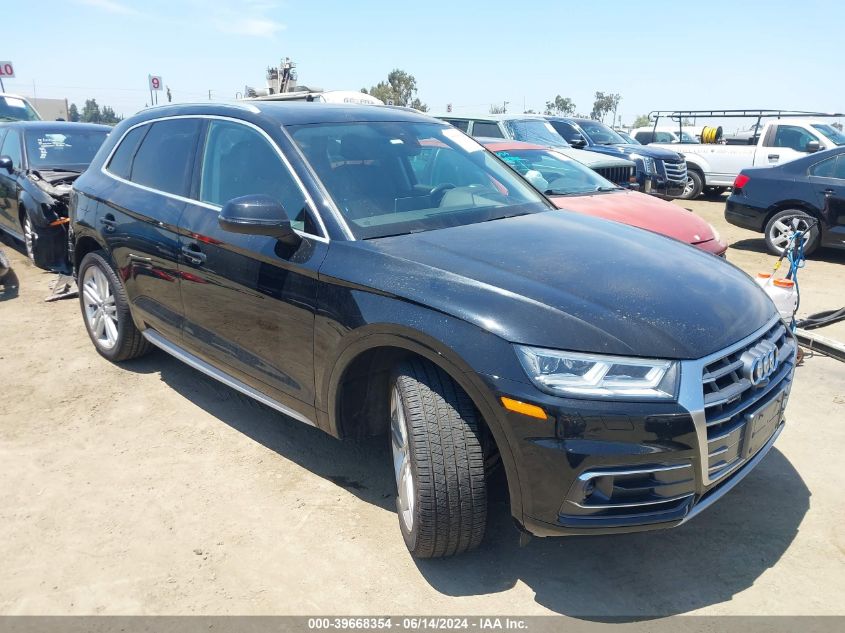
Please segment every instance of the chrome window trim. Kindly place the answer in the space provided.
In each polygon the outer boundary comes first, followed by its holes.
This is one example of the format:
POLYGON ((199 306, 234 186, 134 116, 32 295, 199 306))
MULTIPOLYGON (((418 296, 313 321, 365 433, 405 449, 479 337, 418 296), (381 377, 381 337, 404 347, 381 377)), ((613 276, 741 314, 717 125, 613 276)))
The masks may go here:
POLYGON ((293 229, 298 234, 325 243, 329 243, 330 239, 323 220, 303 183, 287 158, 278 146, 265 131, 253 123, 233 117, 222 115, 200 114, 187 114, 163 116, 146 120, 129 127, 115 144, 104 161, 100 169, 101 173, 112 179, 148 192, 160 195, 183 202, 197 205, 218 212, 223 208, 221 206, 163 191, 133 182, 111 173, 107 168, 118 148, 131 131, 142 126, 149 125, 161 121, 181 119, 196 119, 219 120, 227 121, 246 126, 255 130, 262 135, 275 151, 293 178, 304 197, 306 204, 316 219, 323 233, 323 236, 293 229))
POLYGON ((280 126, 281 131, 286 137, 306 167, 310 171, 311 175, 323 190, 326 195, 323 201, 329 209, 343 231, 348 240, 353 241, 357 240, 348 223, 320 178, 297 143, 284 125, 280 126))

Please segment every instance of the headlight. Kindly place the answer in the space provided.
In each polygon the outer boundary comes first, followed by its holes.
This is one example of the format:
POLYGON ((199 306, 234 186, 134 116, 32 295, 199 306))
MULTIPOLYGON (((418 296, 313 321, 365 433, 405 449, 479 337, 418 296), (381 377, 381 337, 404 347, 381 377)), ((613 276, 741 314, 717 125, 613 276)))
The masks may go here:
POLYGON ((711 224, 709 224, 709 226, 711 230, 715 240, 721 242, 721 238, 720 234, 716 228, 711 224))
POLYGON ((516 346, 518 357, 528 376, 539 389, 551 394, 587 397, 596 397, 626 400, 653 399, 670 400, 676 397, 679 372, 676 361, 619 357, 578 353, 523 346, 516 346))
POLYGON ((652 175, 657 173, 655 160, 653 158, 637 154, 630 155, 630 159, 637 161, 637 160, 642 161, 643 165, 644 172, 648 175, 652 175))

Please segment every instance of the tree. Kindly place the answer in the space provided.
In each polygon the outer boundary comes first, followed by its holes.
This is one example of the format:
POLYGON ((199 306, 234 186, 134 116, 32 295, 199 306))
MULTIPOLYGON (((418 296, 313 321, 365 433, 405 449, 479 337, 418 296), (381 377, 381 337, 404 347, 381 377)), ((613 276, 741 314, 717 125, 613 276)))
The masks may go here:
POLYGON ((591 118, 603 121, 605 116, 610 112, 614 112, 614 124, 615 122, 615 114, 621 99, 621 95, 610 93, 606 94, 602 92, 596 92, 591 118))
POLYGON ((387 81, 383 81, 367 90, 362 87, 362 92, 369 94, 386 103, 391 102, 395 105, 406 106, 422 111, 427 111, 428 107, 416 96, 417 86, 414 76, 400 69, 394 69, 388 74, 387 81))
POLYGON ((495 104, 491 104, 489 111, 490 114, 502 114, 506 111, 504 106, 502 105, 495 104))
POLYGON ((636 128, 642 127, 646 127, 650 125, 650 121, 647 114, 637 116, 633 123, 633 127, 636 128))
POLYGON ((843 131, 843 124, 838 122, 835 122, 831 124, 832 126, 833 127, 840 131, 840 132, 843 131))
POLYGON ((574 113, 576 107, 574 102, 570 98, 557 95, 553 101, 546 102, 545 109, 545 114, 550 115, 570 115, 574 113))
POLYGON ((68 115, 69 121, 74 122, 78 122, 80 119, 79 111, 75 103, 72 103, 69 108, 68 115))
POLYGON ((117 116, 113 109, 109 106, 103 106, 101 113, 101 123, 109 125, 114 125, 121 121, 122 117, 117 116))
POLYGON ((94 123, 100 123, 101 119, 101 114, 99 106, 95 99, 87 99, 81 116, 81 122, 94 123))

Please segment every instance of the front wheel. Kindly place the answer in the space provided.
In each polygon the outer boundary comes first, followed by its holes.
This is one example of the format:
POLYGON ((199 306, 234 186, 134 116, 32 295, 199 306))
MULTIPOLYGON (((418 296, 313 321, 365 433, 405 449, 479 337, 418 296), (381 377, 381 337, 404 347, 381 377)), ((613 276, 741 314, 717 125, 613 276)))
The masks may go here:
POLYGON ((680 197, 683 199, 690 199, 688 200, 696 199, 702 192, 704 185, 703 177, 697 172, 692 170, 688 170, 687 175, 687 180, 683 191, 680 197))
POLYGON ((85 255, 78 269, 79 298, 82 313, 88 333, 98 353, 110 361, 117 362, 139 357, 149 351, 149 344, 132 321, 125 289, 119 278, 101 252, 92 252, 85 255))
POLYGON ((414 359, 402 363, 394 372, 390 385, 390 432, 394 471, 397 485, 397 507, 401 532, 409 551, 414 557, 429 558, 452 556, 476 548, 482 540, 486 526, 487 500, 484 460, 480 436, 481 421, 473 404, 464 391, 444 372, 426 360, 414 359))
POLYGON ((38 237, 36 230, 28 213, 24 211, 21 221, 25 247, 27 255, 32 263, 35 264, 36 258, 36 244, 38 237))

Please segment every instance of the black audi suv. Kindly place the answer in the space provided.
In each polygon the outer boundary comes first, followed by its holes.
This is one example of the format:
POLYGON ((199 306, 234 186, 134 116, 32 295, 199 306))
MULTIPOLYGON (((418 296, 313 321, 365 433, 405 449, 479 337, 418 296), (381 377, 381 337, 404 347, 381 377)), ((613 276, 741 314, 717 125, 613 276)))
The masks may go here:
POLYGON ((561 212, 476 141, 444 123, 409 110, 386 107, 244 102, 237 104, 181 105, 150 109, 119 124, 75 187, 72 208, 72 250, 84 323, 99 354, 112 361, 131 360, 155 346, 278 411, 339 437, 386 434, 392 447, 400 530, 410 551, 418 557, 450 556, 477 546, 484 535, 491 469, 503 467, 513 516, 520 528, 536 535, 626 532, 679 525, 718 499, 762 459, 779 434, 792 381, 796 346, 769 299, 748 276, 724 261, 677 241, 624 225, 561 212))

